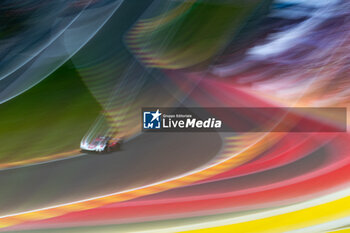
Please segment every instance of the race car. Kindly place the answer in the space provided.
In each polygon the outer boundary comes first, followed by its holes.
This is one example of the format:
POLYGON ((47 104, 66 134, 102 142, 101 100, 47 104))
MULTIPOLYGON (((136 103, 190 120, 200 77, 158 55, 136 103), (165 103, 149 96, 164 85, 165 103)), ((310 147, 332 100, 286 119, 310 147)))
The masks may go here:
POLYGON ((82 141, 80 147, 83 153, 84 152, 99 152, 99 153, 116 151, 116 150, 120 149, 122 143, 122 139, 120 138, 114 138, 103 136, 99 136, 91 141, 90 143, 82 141))

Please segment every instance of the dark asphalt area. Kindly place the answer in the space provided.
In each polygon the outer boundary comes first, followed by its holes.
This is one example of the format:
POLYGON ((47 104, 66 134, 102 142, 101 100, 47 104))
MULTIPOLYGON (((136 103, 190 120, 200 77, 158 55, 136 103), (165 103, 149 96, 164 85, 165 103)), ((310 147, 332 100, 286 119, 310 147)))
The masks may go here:
POLYGON ((124 144, 121 150, 107 154, 87 154, 79 157, 25 167, 0 171, 0 215, 4 215, 41 208, 113 193, 149 184, 179 175, 196 168, 210 161, 219 151, 222 143, 219 135, 215 133, 145 133, 124 144))

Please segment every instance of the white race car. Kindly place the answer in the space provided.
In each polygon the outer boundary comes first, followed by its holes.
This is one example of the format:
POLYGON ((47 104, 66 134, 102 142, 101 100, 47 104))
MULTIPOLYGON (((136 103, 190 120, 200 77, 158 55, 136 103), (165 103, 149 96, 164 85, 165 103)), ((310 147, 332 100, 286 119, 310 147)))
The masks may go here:
POLYGON ((120 149, 122 143, 122 139, 120 138, 114 138, 102 136, 100 136, 96 138, 89 143, 85 142, 82 141, 80 147, 83 153, 84 152, 101 152, 99 153, 105 152, 109 152, 114 151, 120 149))

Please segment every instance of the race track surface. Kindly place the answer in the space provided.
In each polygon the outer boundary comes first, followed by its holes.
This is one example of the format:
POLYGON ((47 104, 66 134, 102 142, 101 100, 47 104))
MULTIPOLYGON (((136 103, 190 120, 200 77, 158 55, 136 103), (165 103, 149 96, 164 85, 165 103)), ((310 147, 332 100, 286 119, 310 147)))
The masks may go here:
POLYGON ((124 144, 122 150, 107 154, 95 154, 91 153, 69 159, 14 169, 0 171, 0 215, 6 215, 61 204, 113 193, 142 186, 180 175, 196 168, 210 161, 219 151, 222 143, 219 134, 213 133, 145 133, 124 144))

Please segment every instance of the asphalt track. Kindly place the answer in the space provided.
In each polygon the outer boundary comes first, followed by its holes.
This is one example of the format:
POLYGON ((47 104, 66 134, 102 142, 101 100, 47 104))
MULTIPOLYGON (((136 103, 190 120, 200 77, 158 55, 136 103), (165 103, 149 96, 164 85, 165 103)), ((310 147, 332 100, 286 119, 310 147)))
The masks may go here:
POLYGON ((1 216, 80 200, 121 191, 142 186, 173 177, 194 169, 210 161, 220 151, 222 143, 220 135, 216 133, 144 133, 123 145, 122 150, 107 154, 87 154, 77 157, 48 163, 13 169, 0 171, 0 212, 1 216))

